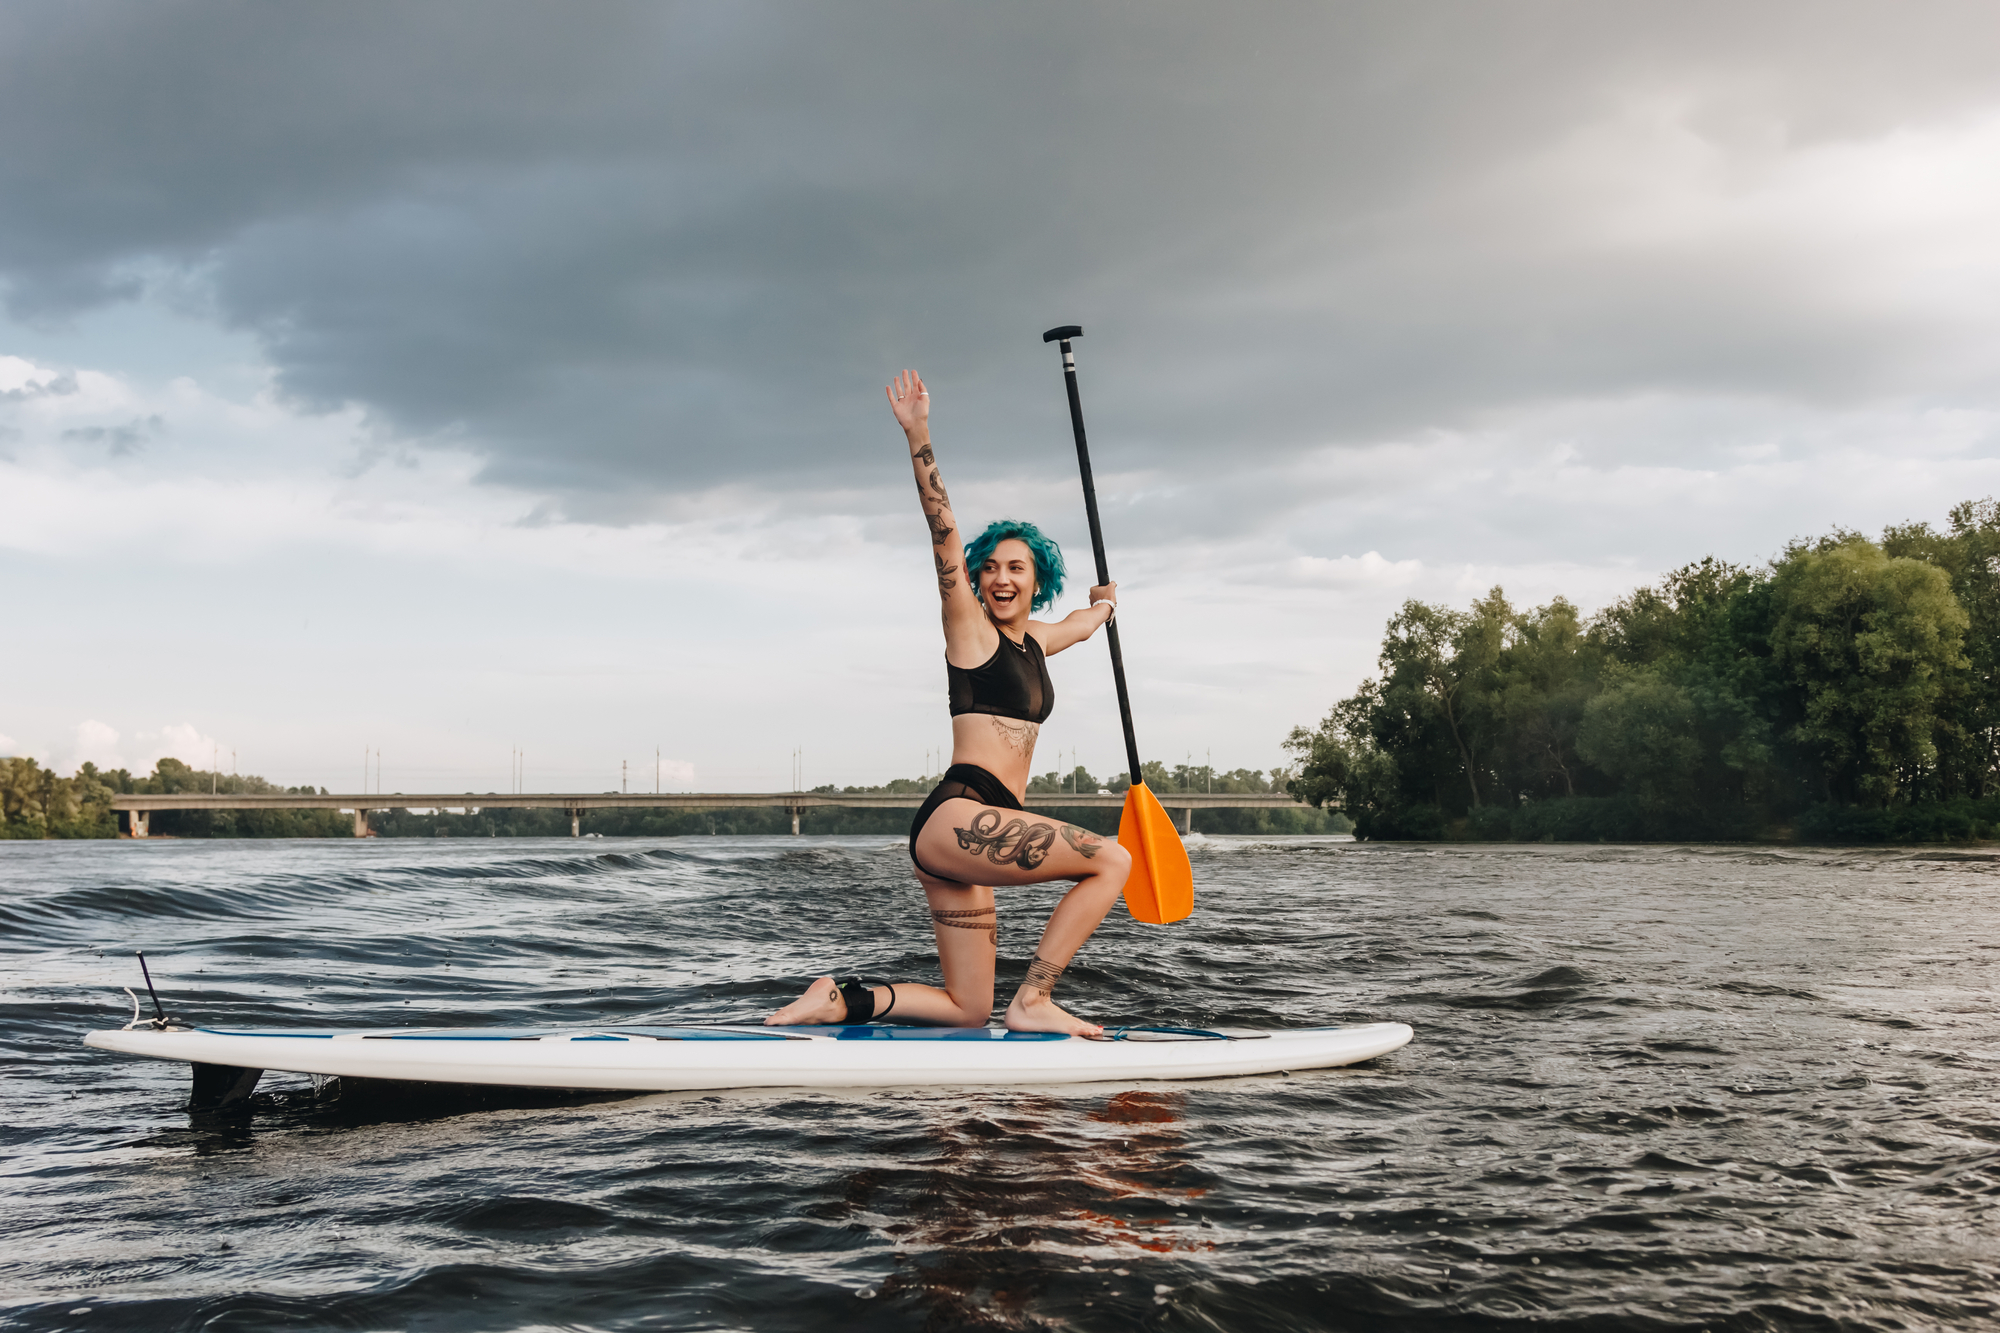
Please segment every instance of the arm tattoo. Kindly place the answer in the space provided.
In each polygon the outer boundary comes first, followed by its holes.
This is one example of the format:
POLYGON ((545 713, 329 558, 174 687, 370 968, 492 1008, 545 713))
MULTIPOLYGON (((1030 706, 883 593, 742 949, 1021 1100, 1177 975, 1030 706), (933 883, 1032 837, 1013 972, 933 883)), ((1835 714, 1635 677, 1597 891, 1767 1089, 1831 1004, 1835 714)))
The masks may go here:
POLYGON ((1066 823, 1060 826, 1060 833, 1067 843, 1079 854, 1087 859, 1093 859, 1103 840, 1097 835, 1072 824, 1066 823))
POLYGON ((987 807, 974 816, 970 827, 955 830, 961 850, 985 854, 988 860, 997 865, 1013 864, 1024 870, 1035 870, 1045 860, 1057 834, 1054 825, 1031 822, 1017 816, 1003 825, 1000 811, 987 807))
POLYGON ((941 596, 947 593, 956 586, 957 581, 953 576, 958 570, 959 566, 955 563, 948 563, 942 553, 934 553, 939 589, 941 596))
POLYGON ((934 468, 930 471, 929 484, 931 489, 946 508, 951 508, 951 503, 946 490, 941 481, 939 471, 934 468))
POLYGON ((913 458, 920 460, 926 465, 931 465, 935 463, 935 456, 931 445, 927 442, 913 454, 913 458))
POLYGON ((1016 752, 1025 756, 1032 754, 1038 735, 1039 727, 1036 723, 992 716, 991 721, 1003 742, 1016 752))
POLYGON ((955 529, 946 522, 942 514, 927 511, 926 515, 932 534, 932 539, 934 546, 941 546, 955 529))

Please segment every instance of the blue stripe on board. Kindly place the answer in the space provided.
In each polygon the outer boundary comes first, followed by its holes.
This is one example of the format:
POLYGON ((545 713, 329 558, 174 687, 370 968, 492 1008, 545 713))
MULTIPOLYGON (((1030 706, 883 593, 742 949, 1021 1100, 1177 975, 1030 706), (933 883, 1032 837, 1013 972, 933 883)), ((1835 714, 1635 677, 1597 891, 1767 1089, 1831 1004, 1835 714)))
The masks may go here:
POLYGON ((1233 1039, 1227 1034, 1197 1028, 1173 1026, 1138 1026, 1123 1026, 1110 1031, 1106 1034, 1109 1040, 1125 1040, 1125 1033, 1136 1032, 1182 1035, 1192 1038, 1229 1041, 1233 1039))
POLYGON ((203 1028, 197 1028, 196 1031, 211 1035, 234 1037, 265 1037, 331 1039, 335 1034, 330 1032, 296 1031, 250 1032, 203 1028))
POLYGON ((539 1040, 543 1037, 560 1034, 538 1034, 534 1033, 509 1035, 504 1033, 466 1032, 442 1030, 434 1032, 404 1033, 360 1033, 364 1040, 431 1041, 498 1041, 539 1040))

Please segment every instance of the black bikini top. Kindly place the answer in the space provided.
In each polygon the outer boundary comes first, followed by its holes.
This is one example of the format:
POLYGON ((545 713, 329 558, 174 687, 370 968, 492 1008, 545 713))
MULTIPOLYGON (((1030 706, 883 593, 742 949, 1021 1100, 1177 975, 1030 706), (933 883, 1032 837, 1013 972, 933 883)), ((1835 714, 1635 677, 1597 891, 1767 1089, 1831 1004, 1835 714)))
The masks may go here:
POLYGON ((985 714, 1038 723, 1045 721, 1053 709, 1053 686, 1041 647, 1032 635, 1024 635, 1024 642, 1018 645, 1002 631, 993 657, 975 669, 960 668, 947 661, 947 669, 951 715, 985 714))

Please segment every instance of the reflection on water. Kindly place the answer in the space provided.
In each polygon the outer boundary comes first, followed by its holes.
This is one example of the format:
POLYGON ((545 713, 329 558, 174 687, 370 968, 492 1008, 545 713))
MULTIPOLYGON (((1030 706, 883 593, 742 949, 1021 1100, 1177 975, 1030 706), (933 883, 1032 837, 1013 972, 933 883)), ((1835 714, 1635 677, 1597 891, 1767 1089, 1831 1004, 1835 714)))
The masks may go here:
POLYGON ((1205 1190, 1178 1182, 1184 1092, 1131 1089, 1085 1103, 1035 1096, 994 1098, 1006 1107, 986 1106, 930 1116, 920 1146, 905 1146, 900 1166, 865 1168, 849 1177, 839 1216, 866 1224, 894 1241, 896 1265, 875 1294, 893 1301, 904 1298, 925 1311, 927 1326, 956 1327, 988 1321, 1025 1322, 1055 1291, 1092 1308, 1090 1275, 1129 1276, 1119 1265, 1161 1254, 1213 1250, 1186 1210, 1205 1190))
MULTIPOLYGON (((190 1121, 183 1071, 78 1047, 81 1032, 124 1021, 131 948, 146 947, 174 1011, 229 1023, 514 1023, 724 1019, 756 1014, 829 966, 917 975, 929 968, 928 918, 888 840, 690 839, 663 843, 0 845, 0 983, 6 1251, 0 1253, 0 1325, 25 1329, 336 1328, 1438 1328, 1883 1329, 1993 1326, 1994 1200, 2000 1197, 2000 1024, 1993 1019, 1995 862, 1946 853, 1788 853, 1736 848, 1423 848, 1210 839, 1194 850, 1202 900, 1193 920, 1164 931, 1115 918, 1066 977, 1066 996, 1103 1021, 1268 1026, 1399 1019, 1417 1027, 1413 1046, 1358 1069, 1180 1085, 560 1097, 316 1098, 309 1080, 270 1075, 249 1119, 190 1121)), ((1052 890, 1003 903, 1002 968, 1020 968, 1052 890)))

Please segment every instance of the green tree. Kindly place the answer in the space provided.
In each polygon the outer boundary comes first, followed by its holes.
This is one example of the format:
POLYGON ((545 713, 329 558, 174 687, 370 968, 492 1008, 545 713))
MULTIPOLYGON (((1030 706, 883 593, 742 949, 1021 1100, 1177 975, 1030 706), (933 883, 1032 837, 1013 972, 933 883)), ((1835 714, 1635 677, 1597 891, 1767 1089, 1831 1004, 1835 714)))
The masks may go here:
POLYGON ((1495 671, 1493 706, 1501 727, 1500 775, 1517 799, 1547 795, 1578 796, 1580 781, 1588 783, 1584 758, 1576 748, 1585 708, 1596 687, 1602 653, 1585 637, 1577 608, 1560 596, 1547 606, 1513 616, 1495 671))
POLYGON ((29 757, 0 758, 0 838, 83 838, 116 836, 116 820, 109 803, 115 789, 91 764, 85 763, 76 775, 66 780, 29 757))
POLYGON ((1081 765, 1077 765, 1069 775, 1054 771, 1031 778, 1028 787, 1030 793, 1058 794, 1068 792, 1079 794, 1093 794, 1099 791, 1100 783, 1081 765))
POLYGON ((1954 505, 1945 534, 1921 522, 1890 527, 1881 543, 1888 556, 1919 559, 1942 570, 1969 621, 1964 646, 1968 669, 1947 679, 1934 738, 1939 754, 1931 795, 1938 798, 2000 796, 2000 504, 1991 498, 1954 505))
POLYGON ((1703 756, 1698 709, 1689 691, 1651 671, 1628 674, 1590 699, 1585 706, 1577 738, 1578 753, 1645 806, 1657 811, 1686 811, 1695 806, 1703 756))
POLYGON ((1888 529, 1880 546, 1846 530, 1793 545, 1763 570, 1707 558, 1687 565, 1611 604, 1584 623, 1566 600, 1516 614, 1497 588, 1465 610, 1407 602, 1385 631, 1378 676, 1333 709, 1316 729, 1295 728, 1286 745, 1301 763, 1288 788, 1305 800, 1346 806, 1361 836, 1589 837, 1738 836, 1785 824, 1828 838, 1965 837, 2000 826, 2000 507, 1991 499, 1954 506, 1945 532, 1918 522, 1888 529))
POLYGON ((1387 626, 1380 655, 1385 703, 1441 722, 1455 752, 1472 809, 1482 805, 1481 757, 1493 723, 1494 670, 1498 665, 1512 614, 1498 586, 1466 612, 1409 600, 1387 626))
MULTIPOLYGON (((1644 672, 1683 691, 1693 711, 1686 721, 1699 744, 1700 759, 1691 779, 1697 802, 1714 816, 1726 808, 1735 812, 1722 822, 1737 826, 1752 807, 1767 815, 1790 804, 1793 796, 1783 771, 1774 765, 1773 736, 1795 705, 1771 665, 1769 576, 1711 558, 1678 568, 1653 586, 1639 589, 1595 616, 1587 633, 1611 670, 1644 672)), ((1607 774, 1613 791, 1622 785, 1607 774)))
POLYGON ((1286 779, 1285 789, 1297 799, 1317 808, 1338 806, 1362 839, 1437 836, 1443 824, 1435 803, 1410 800, 1395 753, 1377 741, 1376 731, 1385 714, 1380 687, 1368 680, 1356 695, 1335 705, 1316 729, 1294 728, 1283 745, 1298 761, 1297 771, 1286 779))
POLYGON ((45 798, 44 771, 34 759, 22 757, 0 759, 0 823, 9 838, 45 837, 47 825, 45 798))
POLYGON ((1936 761, 1937 712, 1952 674, 1969 666, 1962 647, 1969 620, 1941 568, 1910 557, 1893 557, 1867 539, 1843 535, 1810 545, 1795 544, 1778 563, 1772 580, 1775 611, 1771 640, 1774 662, 1799 693, 1801 716, 1790 737, 1817 758, 1825 796, 1879 806, 1908 791, 1936 761))

